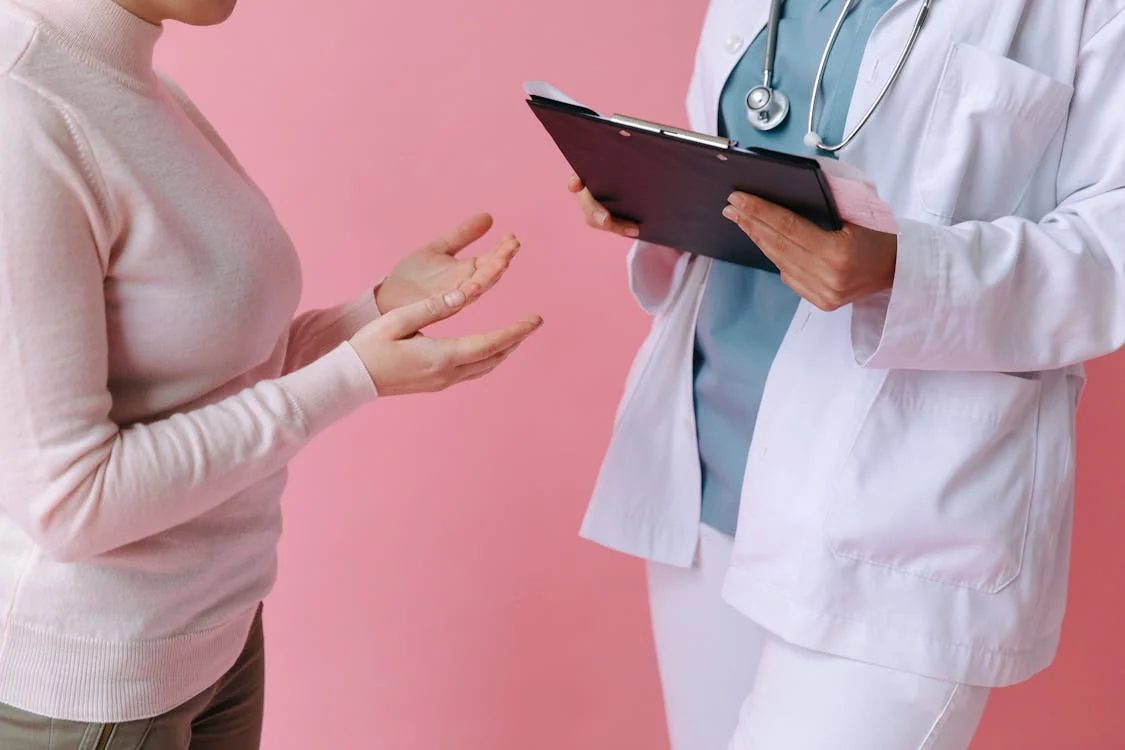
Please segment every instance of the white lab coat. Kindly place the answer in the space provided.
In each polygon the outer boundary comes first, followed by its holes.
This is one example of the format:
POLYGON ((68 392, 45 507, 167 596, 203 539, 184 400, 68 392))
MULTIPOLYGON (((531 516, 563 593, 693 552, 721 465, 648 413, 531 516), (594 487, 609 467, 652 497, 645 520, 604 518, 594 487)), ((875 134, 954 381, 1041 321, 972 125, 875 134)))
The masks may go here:
MULTIPOLYGON (((900 245, 893 291, 829 314, 803 302, 772 365, 749 453, 735 551, 723 596, 765 628, 801 646, 952 681, 1000 687, 1025 679, 1048 664, 1056 651, 1065 602, 1074 485, 1075 413, 1083 379, 1081 362, 1119 348, 1125 336, 1125 0, 938 0, 900 79, 858 138, 838 156, 870 176, 900 221, 900 245)), ((692 348, 696 318, 709 263, 641 242, 630 254, 631 289, 656 320, 629 376, 613 435, 582 530, 584 537, 644 558, 682 566, 691 565, 698 538, 700 481, 692 397, 692 348)), ((723 84, 747 45, 766 24, 769 0, 711 0, 687 102, 692 127, 713 134, 723 84)), ((848 126, 865 113, 890 74, 912 28, 919 0, 900 0, 875 27, 862 60, 848 126)))

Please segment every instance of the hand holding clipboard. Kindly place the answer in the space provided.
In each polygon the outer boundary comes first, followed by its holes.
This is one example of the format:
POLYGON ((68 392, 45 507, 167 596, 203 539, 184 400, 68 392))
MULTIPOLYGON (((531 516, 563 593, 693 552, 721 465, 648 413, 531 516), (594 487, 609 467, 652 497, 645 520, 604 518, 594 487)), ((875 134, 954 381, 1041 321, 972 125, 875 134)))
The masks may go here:
POLYGON ((729 140, 624 116, 603 117, 544 83, 529 83, 525 87, 529 105, 577 174, 612 215, 637 223, 641 240, 680 250, 771 271, 777 268, 738 227, 723 218, 721 211, 732 191, 745 192, 782 205, 827 230, 840 229, 842 219, 890 233, 896 231, 892 213, 863 178, 831 160, 800 157, 757 149, 742 149, 729 140))

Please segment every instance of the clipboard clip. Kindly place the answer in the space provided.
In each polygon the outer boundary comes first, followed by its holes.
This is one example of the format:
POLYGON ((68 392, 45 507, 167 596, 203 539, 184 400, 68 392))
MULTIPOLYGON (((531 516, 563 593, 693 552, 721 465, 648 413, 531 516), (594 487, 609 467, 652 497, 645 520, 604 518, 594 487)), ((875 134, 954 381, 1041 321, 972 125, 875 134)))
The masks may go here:
POLYGON ((606 119, 613 123, 633 128, 654 134, 666 136, 689 142, 725 150, 730 150, 738 144, 729 138, 708 135, 700 133, 627 116, 616 114, 606 119))

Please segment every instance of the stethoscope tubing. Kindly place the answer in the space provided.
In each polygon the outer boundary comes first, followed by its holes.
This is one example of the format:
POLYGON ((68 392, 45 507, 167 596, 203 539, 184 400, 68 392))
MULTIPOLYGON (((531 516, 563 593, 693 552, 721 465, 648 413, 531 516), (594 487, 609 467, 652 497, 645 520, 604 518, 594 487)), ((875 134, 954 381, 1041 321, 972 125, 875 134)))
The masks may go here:
MULTIPOLYGON (((847 17, 855 4, 855 0, 845 0, 843 7, 820 59, 810 100, 805 143, 811 148, 830 153, 838 152, 850 144, 872 117, 898 79, 915 46, 922 29, 929 15, 933 0, 922 0, 915 21, 912 32, 890 76, 875 100, 853 128, 846 134, 839 144, 831 145, 825 144, 815 130, 816 105, 829 58, 847 17)), ((772 95, 777 93, 771 86, 776 55, 776 49, 783 0, 771 0, 763 74, 763 86, 772 95)), ((788 116, 788 107, 778 113, 778 119, 767 127, 756 123, 753 117, 749 118, 755 127, 764 130, 775 128, 788 116)), ((751 114, 758 114, 751 109, 751 114)), ((760 117, 757 123, 763 122, 760 117)))
POLYGON ((772 89, 773 70, 776 59, 776 48, 779 30, 781 7, 784 0, 771 0, 770 21, 768 26, 767 35, 763 76, 763 86, 772 89))

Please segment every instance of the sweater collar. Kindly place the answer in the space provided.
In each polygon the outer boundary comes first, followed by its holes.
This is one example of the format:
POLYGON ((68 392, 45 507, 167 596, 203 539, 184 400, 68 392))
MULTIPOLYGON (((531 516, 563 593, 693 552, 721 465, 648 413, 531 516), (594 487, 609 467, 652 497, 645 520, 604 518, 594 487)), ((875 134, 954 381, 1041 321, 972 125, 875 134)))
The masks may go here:
POLYGON ((156 79, 153 60, 155 46, 163 31, 162 26, 152 24, 134 15, 111 0, 17 0, 39 18, 43 24, 76 54, 130 82, 144 86, 152 85, 156 79))

